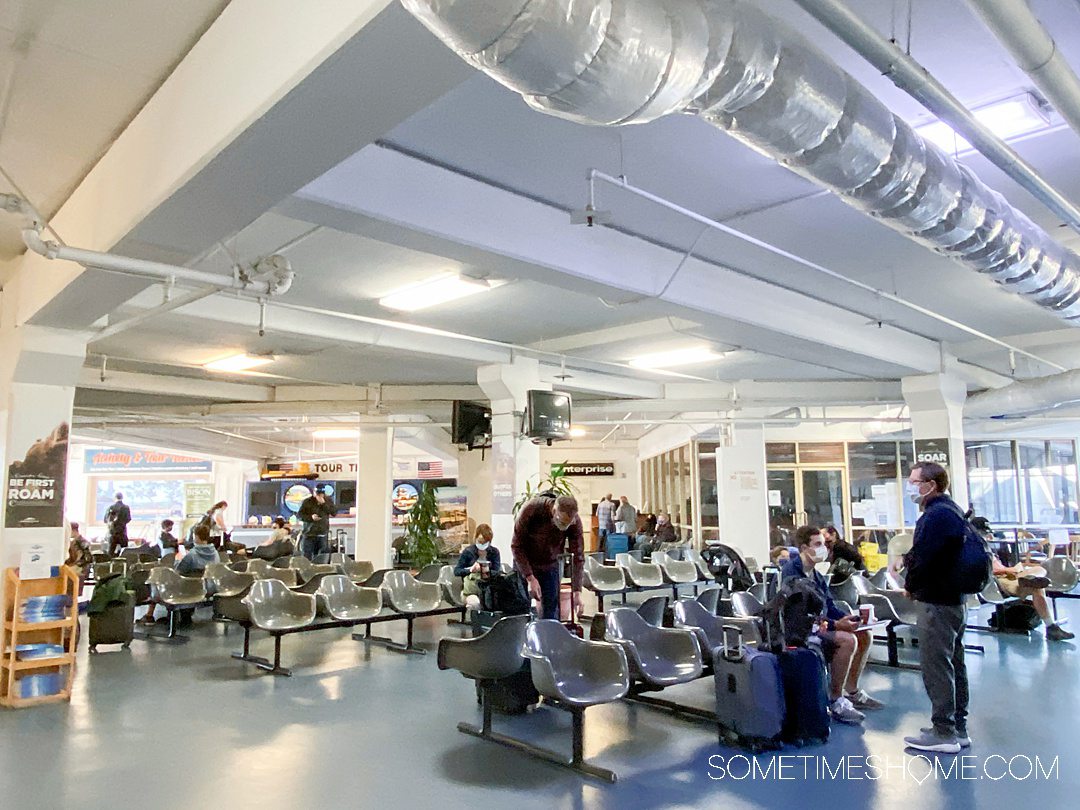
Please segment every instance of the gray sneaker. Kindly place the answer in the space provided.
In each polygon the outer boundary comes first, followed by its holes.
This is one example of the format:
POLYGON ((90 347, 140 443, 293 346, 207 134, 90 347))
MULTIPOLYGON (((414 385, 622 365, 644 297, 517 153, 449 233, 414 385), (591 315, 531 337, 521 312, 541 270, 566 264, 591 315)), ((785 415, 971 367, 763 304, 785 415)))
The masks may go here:
POLYGON ((961 746, 955 735, 943 736, 932 729, 928 732, 924 731, 920 736, 904 737, 905 746, 921 751, 949 754, 956 754, 960 752, 961 746))
POLYGON ((882 702, 870 696, 864 690, 860 689, 854 692, 848 692, 845 696, 853 705, 857 709, 863 711, 881 709, 884 705, 882 702))
MULTIPOLYGON (((955 735, 956 740, 961 748, 971 748, 972 742, 966 731, 962 732, 958 730, 955 735)), ((934 730, 932 726, 919 729, 924 734, 933 734, 934 730)))
POLYGON ((833 701, 830 707, 831 716, 836 721, 848 724, 861 724, 865 719, 865 715, 861 712, 855 709, 851 702, 848 698, 842 696, 833 701))

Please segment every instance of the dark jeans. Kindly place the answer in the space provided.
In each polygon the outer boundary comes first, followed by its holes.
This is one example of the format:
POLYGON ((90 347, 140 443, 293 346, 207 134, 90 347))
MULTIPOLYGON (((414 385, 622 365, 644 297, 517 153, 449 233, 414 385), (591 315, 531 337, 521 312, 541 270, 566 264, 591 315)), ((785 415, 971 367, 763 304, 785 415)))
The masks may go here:
POLYGON ((542 595, 541 604, 541 619, 559 619, 559 594, 561 578, 559 565, 552 568, 547 570, 534 570, 533 573, 539 583, 542 595))
POLYGON ((932 705, 932 722, 936 732, 945 735, 966 732, 969 696, 963 636, 966 619, 966 608, 961 605, 940 605, 918 602, 918 635, 922 675, 925 688, 932 705))
POLYGON ((301 545, 301 552, 303 556, 312 561, 318 554, 329 553, 329 544, 327 535, 306 535, 303 539, 301 545))
POLYGON ((114 533, 109 535, 109 556, 113 557, 117 556, 116 548, 127 548, 129 540, 127 534, 126 528, 120 532, 114 533))
POLYGON ((598 530, 598 551, 604 552, 606 547, 606 539, 611 530, 601 527, 598 530))

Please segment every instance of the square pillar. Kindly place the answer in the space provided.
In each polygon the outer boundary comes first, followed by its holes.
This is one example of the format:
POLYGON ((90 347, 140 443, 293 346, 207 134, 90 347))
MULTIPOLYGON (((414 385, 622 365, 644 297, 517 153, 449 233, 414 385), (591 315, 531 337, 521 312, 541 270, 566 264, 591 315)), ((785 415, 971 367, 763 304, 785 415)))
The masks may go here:
POLYGON ((393 428, 361 428, 358 445, 355 545, 355 559, 371 561, 376 569, 391 567, 391 494, 393 482, 393 428))
POLYGON ((764 427, 739 425, 732 430, 730 440, 721 443, 716 452, 718 488, 719 530, 721 544, 737 546, 746 555, 755 557, 760 565, 768 561, 769 545, 769 523, 764 427))
MULTIPOLYGON (((963 424, 963 408, 967 395, 966 383, 948 374, 932 374, 902 378, 902 391, 910 412, 916 461, 927 460, 942 464, 949 473, 952 498, 964 509, 968 507, 968 495, 963 424)), ((909 471, 903 471, 905 478, 909 471)))

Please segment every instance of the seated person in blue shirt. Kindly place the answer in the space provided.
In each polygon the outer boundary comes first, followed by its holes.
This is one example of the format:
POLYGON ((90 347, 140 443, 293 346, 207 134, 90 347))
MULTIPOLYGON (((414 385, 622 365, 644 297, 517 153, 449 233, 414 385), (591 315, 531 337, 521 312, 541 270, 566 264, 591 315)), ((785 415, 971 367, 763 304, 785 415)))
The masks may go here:
POLYGON ((467 606, 475 609, 480 607, 480 580, 494 573, 499 573, 501 569, 501 560, 499 550, 491 544, 493 532, 489 524, 479 524, 476 529, 473 543, 464 548, 454 569, 454 574, 464 578, 462 593, 467 606))
POLYGON ((828 549, 820 529, 814 526, 802 526, 794 533, 799 549, 782 567, 782 581, 798 577, 810 579, 825 602, 825 615, 818 632, 824 654, 829 664, 831 680, 830 695, 832 716, 840 722, 859 723, 866 717, 860 710, 881 708, 883 704, 867 694, 859 685, 872 642, 872 632, 856 632, 860 619, 845 614, 834 603, 827 580, 815 568, 816 563, 828 561, 828 549))

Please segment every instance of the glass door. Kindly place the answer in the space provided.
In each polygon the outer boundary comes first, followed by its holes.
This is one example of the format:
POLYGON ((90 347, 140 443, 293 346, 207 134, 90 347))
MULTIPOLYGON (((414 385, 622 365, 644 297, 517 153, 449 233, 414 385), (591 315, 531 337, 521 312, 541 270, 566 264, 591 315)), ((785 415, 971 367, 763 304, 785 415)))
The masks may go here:
POLYGON ((802 469, 801 474, 801 511, 802 523, 822 527, 826 525, 835 525, 847 536, 845 529, 844 500, 844 471, 840 469, 802 469))
POLYGON ((797 466, 790 468, 771 468, 767 471, 770 529, 770 545, 792 544, 794 529, 803 525, 824 526, 830 524, 837 526, 846 537, 848 529, 844 503, 846 474, 843 467, 805 467, 797 466))
POLYGON ((787 545, 797 525, 796 514, 800 508, 797 494, 796 471, 789 469, 771 469, 767 470, 770 538, 770 546, 787 545))

